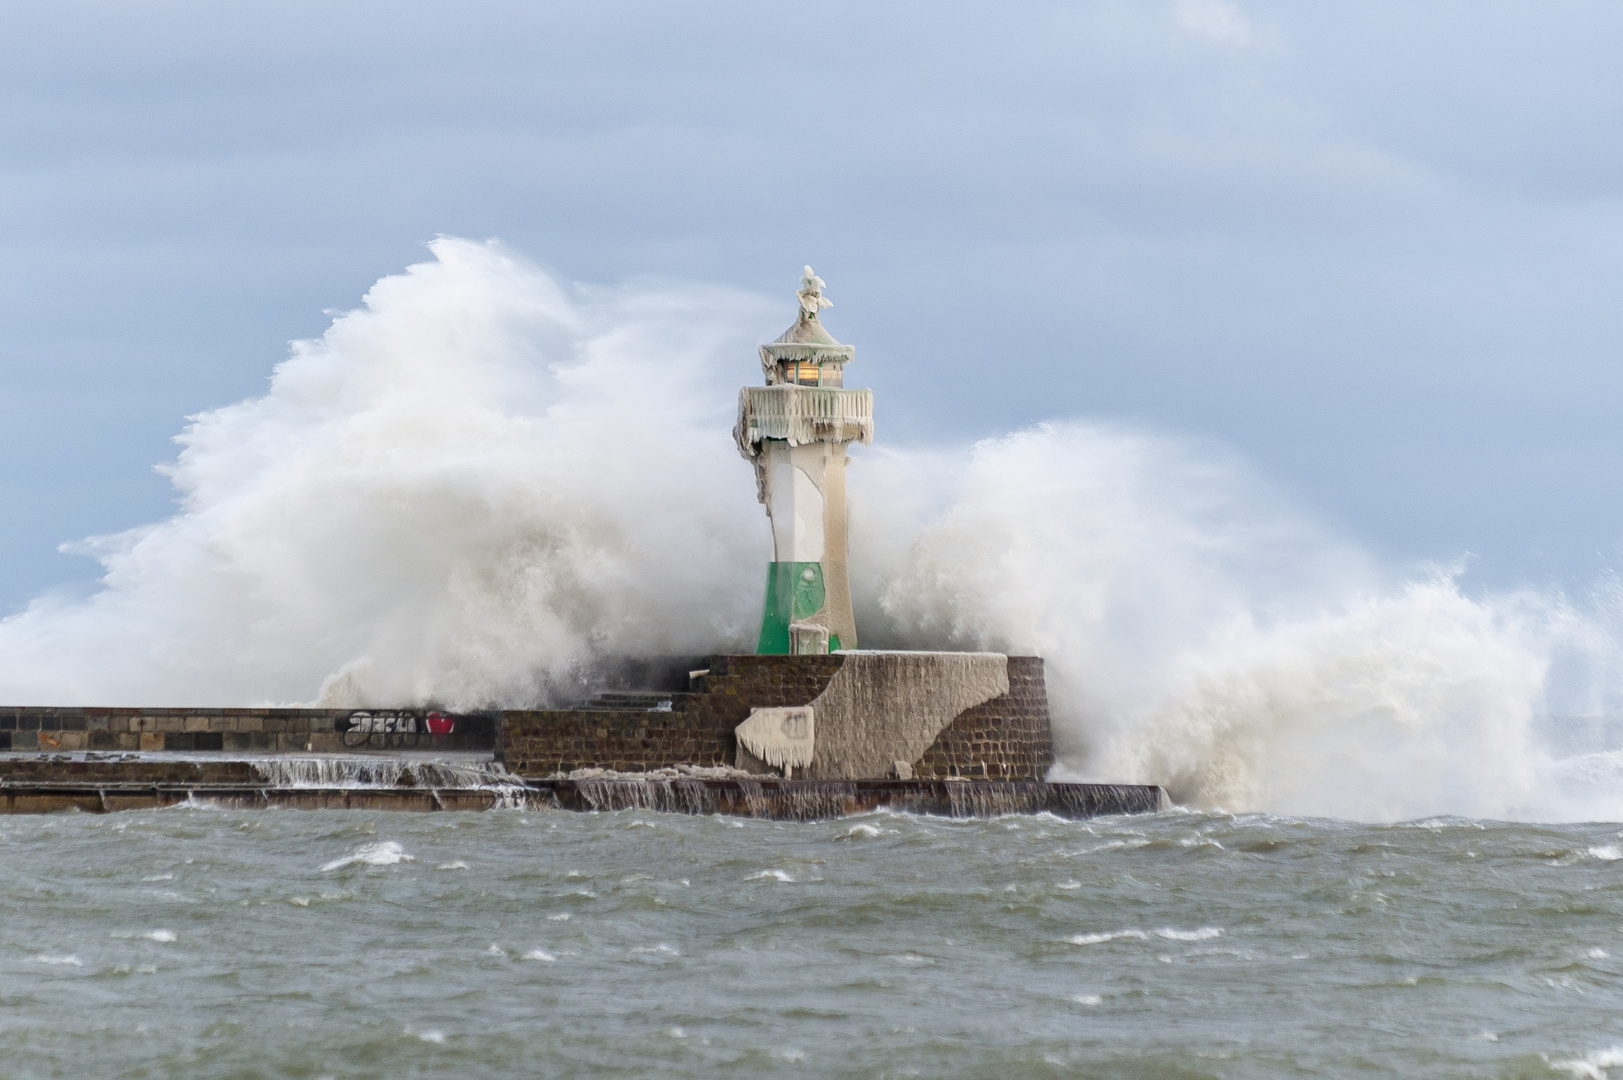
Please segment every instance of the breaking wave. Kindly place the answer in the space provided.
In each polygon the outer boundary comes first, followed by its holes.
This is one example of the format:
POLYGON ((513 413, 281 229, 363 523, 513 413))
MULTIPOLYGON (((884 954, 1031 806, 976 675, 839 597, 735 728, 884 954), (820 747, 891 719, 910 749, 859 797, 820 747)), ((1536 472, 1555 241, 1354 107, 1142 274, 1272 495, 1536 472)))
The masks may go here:
POLYGON ((953 498, 918 527, 878 591, 879 606, 908 641, 1043 655, 1056 717, 1057 777, 1163 783, 1177 802, 1204 807, 1387 820, 1446 813, 1493 817, 1616 818, 1623 815, 1623 727, 1597 719, 1616 706, 1620 656, 1611 587, 1584 603, 1530 590, 1471 597, 1460 587, 1460 568, 1426 567, 1407 575, 1392 571, 1283 506, 1239 464, 1209 449, 1101 424, 1055 423, 980 443, 963 453, 953 498))
MULTIPOLYGON (((102 565, 101 588, 82 601, 45 596, 0 624, 0 695, 28 703, 430 705, 460 709, 572 699, 616 658, 748 649, 770 540, 748 473, 727 438, 737 385, 755 380, 754 346, 790 315, 787 305, 717 288, 647 282, 614 289, 568 287, 496 244, 441 238, 428 261, 382 280, 318 340, 297 342, 261 397, 192 416, 167 467, 180 507, 168 520, 73 546, 102 565)), ((865 448, 854 455, 852 565, 864 645, 1034 651, 1047 659, 1062 777, 1161 782, 1191 805, 1379 819, 1451 814, 1623 818, 1623 734, 1605 720, 1623 683, 1612 586, 1581 602, 1532 590, 1473 596, 1452 566, 1395 572, 1293 510, 1221 449, 1123 426, 1072 421, 1045 424, 970 446, 865 448)))

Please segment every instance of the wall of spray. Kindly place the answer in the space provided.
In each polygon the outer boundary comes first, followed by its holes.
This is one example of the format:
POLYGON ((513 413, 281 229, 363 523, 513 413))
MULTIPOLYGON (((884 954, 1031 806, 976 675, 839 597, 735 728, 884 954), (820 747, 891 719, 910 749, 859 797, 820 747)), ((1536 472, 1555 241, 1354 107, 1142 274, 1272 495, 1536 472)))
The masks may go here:
MULTIPOLYGON (((296 343, 261 397, 191 417, 168 473, 179 505, 168 520, 73 546, 102 563, 102 587, 86 599, 41 598, 0 625, 0 698, 9 703, 437 705, 463 709, 572 699, 617 657, 749 650, 771 540, 748 473, 728 439, 737 385, 753 378, 754 326, 775 325, 783 305, 725 290, 647 281, 609 290, 566 286, 497 245, 445 238, 432 244, 434 259, 382 280, 319 340, 296 343)), ((859 449, 851 471, 853 581, 865 645, 994 649, 1046 657, 1063 777, 1161 782, 1193 806, 1382 819, 1438 814, 1623 818, 1623 742, 1604 719, 1623 683, 1613 586, 1579 601, 1534 591, 1470 596, 1451 567, 1396 571, 1314 526, 1219 449, 1108 423, 1050 423, 970 446, 859 449)))

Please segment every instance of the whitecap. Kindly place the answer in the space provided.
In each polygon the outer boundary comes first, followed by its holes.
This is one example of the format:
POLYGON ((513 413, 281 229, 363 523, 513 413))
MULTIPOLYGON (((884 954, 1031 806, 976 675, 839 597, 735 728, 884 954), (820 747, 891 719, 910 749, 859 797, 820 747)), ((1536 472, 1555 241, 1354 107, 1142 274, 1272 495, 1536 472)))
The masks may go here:
POLYGON ((571 916, 569 912, 563 912, 548 917, 549 921, 566 922, 570 920, 571 916))
POLYGON ((1566 1071, 1577 1077, 1593 1080, 1607 1080, 1607 1074, 1604 1070, 1623 1064, 1623 1046, 1615 1046, 1605 1050, 1594 1052, 1581 1058, 1564 1061, 1554 1061, 1550 1063, 1552 1068, 1566 1071))
POLYGON ((1058 883, 1056 887, 1062 890, 1070 891, 1081 888, 1081 882, 1074 880, 1058 883))
POLYGON ((1157 936, 1167 940, 1180 941, 1199 941, 1210 940, 1223 936, 1223 930, 1211 927, 1206 927, 1190 931, 1182 931, 1168 928, 1160 929, 1155 932, 1157 936))
POLYGON ((1194 847, 1209 846, 1217 848, 1219 850, 1227 850, 1220 842, 1206 837, 1197 836, 1195 837, 1187 837, 1179 839, 1178 843, 1184 847, 1194 847))
POLYGON ((863 823, 860 823, 853 826, 847 831, 846 836, 851 837, 875 837, 881 835, 881 830, 875 826, 863 823))
POLYGON ((290 903, 296 906, 307 907, 310 905, 311 901, 308 897, 296 896, 289 899, 290 903))
POLYGON ((455 860, 455 861, 439 864, 434 868, 437 870, 463 870, 468 869, 468 865, 462 860, 455 860))
POLYGON ((383 841, 364 845, 348 856, 328 863, 320 867, 323 872, 335 870, 350 865, 383 866, 415 861, 413 856, 404 853, 401 845, 395 841, 383 841))
POLYGON ((174 942, 177 938, 176 933, 170 930, 164 929, 157 929, 142 935, 146 939, 161 943, 167 943, 174 942))
POLYGON ((667 944, 661 943, 651 947, 641 948, 633 948, 631 952, 642 954, 656 953, 674 956, 680 956, 679 950, 667 944))
POLYGON ((443 1044, 446 1040, 446 1034, 442 1031, 435 1029, 426 1029, 420 1032, 407 1028, 404 1033, 409 1036, 413 1036, 425 1042, 436 1044, 443 1044))
POLYGON ((1599 960, 1604 959, 1608 959, 1610 954, 1604 949, 1598 947, 1589 949, 1585 954, 1586 958, 1599 960))
POLYGON ((1604 861, 1615 861, 1623 858, 1623 853, 1617 846, 1607 845, 1603 846, 1592 846, 1587 849, 1588 855, 1596 859, 1604 861))
POLYGON ((1088 945, 1102 943, 1120 939, 1146 940, 1147 936, 1144 932, 1137 930, 1125 930, 1116 932, 1083 934, 1074 936, 1068 939, 1069 943, 1077 945, 1088 945))
POLYGON ((671 1027, 665 1032, 670 1038, 683 1039, 687 1038, 687 1032, 682 1027, 671 1027))
POLYGON ((489 955, 506 956, 505 950, 498 943, 492 943, 485 952, 489 955))
POLYGON ((39 954, 31 958, 32 962, 56 966, 65 966, 82 967, 83 963, 77 956, 72 954, 62 955, 39 954))
POLYGON ((525 960, 549 963, 556 961, 557 956, 543 949, 536 948, 524 953, 522 958, 525 960))
POLYGON ((775 880, 779 882, 793 883, 796 879, 785 871, 780 869, 768 869, 748 876, 744 880, 748 881, 761 880, 775 880))
POLYGON ((1090 994, 1083 994, 1079 995, 1073 995, 1069 1000, 1077 1004, 1087 1006, 1096 1006, 1102 1003, 1102 999, 1100 995, 1090 994))

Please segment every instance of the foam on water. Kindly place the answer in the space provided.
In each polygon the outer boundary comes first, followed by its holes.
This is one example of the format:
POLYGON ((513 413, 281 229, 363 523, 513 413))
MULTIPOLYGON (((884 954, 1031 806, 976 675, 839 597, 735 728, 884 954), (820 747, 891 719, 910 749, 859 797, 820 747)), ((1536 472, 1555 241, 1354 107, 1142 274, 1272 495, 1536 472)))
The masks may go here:
POLYGON ((744 880, 748 881, 769 880, 786 883, 793 883, 796 879, 786 871, 779 869, 767 869, 747 876, 744 880))
POLYGON ((1125 930, 1113 932, 1080 934, 1068 939, 1069 943, 1077 945, 1086 945, 1099 944, 1117 940, 1147 940, 1148 935, 1138 930, 1125 930))
POLYGON ((400 843, 396 841, 381 841, 364 845, 351 854, 324 864, 320 870, 326 872, 353 865, 370 866, 386 866, 415 861, 413 856, 405 853, 400 843))
MULTIPOLYGON (((431 260, 382 280, 319 339, 297 343, 263 396, 192 417, 169 475, 181 505, 170 519, 77 546, 103 565, 102 588, 84 600, 49 594, 0 624, 0 697, 38 703, 526 706, 573 699, 623 657, 749 649, 771 542, 748 475, 727 438, 737 385, 755 380, 754 344, 784 322, 783 304, 715 288, 651 283, 614 289, 567 286, 497 245, 441 238, 431 260)), ((1469 591, 1458 567, 1393 569, 1316 525, 1220 449, 1116 424, 1051 422, 968 446, 858 448, 851 474, 853 575, 865 645, 1039 653, 1047 662, 1060 760, 1056 777, 1162 783, 1187 805, 1385 820, 1440 813, 1556 819, 1623 819, 1623 728, 1605 719, 1623 703, 1622 584, 1602 580, 1591 597, 1469 591)), ((324 766, 287 766, 290 784, 325 785, 324 766)))
POLYGON ((115 931, 110 936, 116 938, 133 938, 137 937, 160 943, 171 943, 177 940, 176 932, 165 929, 160 929, 146 932, 122 931, 115 931))
POLYGON ((1608 1074, 1606 1070, 1623 1065, 1623 1046, 1615 1046, 1576 1059, 1551 1061, 1552 1068, 1566 1071, 1577 1077, 1587 1080, 1608 1080, 1608 1074))
POLYGON ((1223 936, 1223 930, 1218 928, 1207 927, 1189 931, 1185 931, 1167 928, 1155 931, 1156 935, 1164 939, 1178 941, 1199 941, 1210 940, 1223 936))

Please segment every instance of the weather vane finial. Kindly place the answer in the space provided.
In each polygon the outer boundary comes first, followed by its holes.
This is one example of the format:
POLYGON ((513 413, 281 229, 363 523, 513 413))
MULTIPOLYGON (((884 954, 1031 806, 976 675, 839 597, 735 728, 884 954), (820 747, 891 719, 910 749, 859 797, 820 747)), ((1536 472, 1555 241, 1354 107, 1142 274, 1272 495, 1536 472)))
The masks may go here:
POLYGON ((802 318, 815 320, 822 308, 832 306, 832 302, 821 293, 826 283, 812 271, 811 266, 805 266, 800 288, 797 293, 800 303, 802 318))

